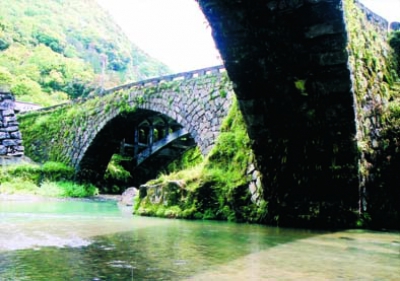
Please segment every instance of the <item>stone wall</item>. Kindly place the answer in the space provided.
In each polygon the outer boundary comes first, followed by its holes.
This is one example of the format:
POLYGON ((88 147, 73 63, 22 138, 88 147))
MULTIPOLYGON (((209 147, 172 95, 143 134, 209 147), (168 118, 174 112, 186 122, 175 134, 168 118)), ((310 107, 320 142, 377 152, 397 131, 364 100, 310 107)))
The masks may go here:
POLYGON ((15 101, 14 96, 8 91, 0 88, 0 157, 19 157, 23 156, 24 152, 24 148, 22 145, 22 138, 21 134, 19 130, 19 125, 16 118, 14 111, 15 101))
POLYGON ((396 114, 391 119, 392 109, 397 107, 400 91, 399 77, 394 69, 397 69, 392 48, 388 44, 388 35, 387 22, 383 19, 369 11, 357 2, 346 0, 345 16, 348 32, 349 65, 353 81, 357 122, 357 138, 360 155, 359 161, 360 165, 359 174, 359 214, 368 214, 369 218, 379 218, 380 223, 386 227, 394 227, 399 220, 400 212, 395 216, 398 203, 395 198, 400 198, 397 184, 392 186, 391 182, 399 182, 391 171, 399 169, 397 159, 397 143, 396 114))

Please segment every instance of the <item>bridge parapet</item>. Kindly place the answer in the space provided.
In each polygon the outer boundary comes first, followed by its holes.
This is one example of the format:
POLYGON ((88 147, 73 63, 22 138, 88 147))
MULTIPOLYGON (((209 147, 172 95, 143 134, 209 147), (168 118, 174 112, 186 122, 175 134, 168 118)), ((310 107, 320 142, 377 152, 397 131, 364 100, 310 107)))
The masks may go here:
POLYGON ((122 90, 128 90, 133 88, 151 86, 156 86, 163 82, 167 82, 181 80, 190 79, 206 75, 213 74, 218 74, 226 71, 223 65, 218 65, 220 66, 215 66, 196 70, 185 72, 153 78, 148 79, 136 82, 129 83, 108 89, 102 93, 107 94, 117 91, 122 90))
MULTIPOLYGON (((153 78, 143 80, 125 84, 115 87, 107 89, 102 92, 102 95, 106 95, 121 91, 128 90, 136 88, 154 87, 166 82, 176 81, 180 81, 197 78, 202 76, 211 75, 219 75, 222 73, 226 72, 225 67, 221 65, 190 71, 153 78)), ((22 111, 22 114, 27 112, 34 111, 48 111, 67 106, 75 104, 80 104, 92 99, 98 98, 99 95, 93 94, 88 97, 79 98, 63 103, 47 107, 32 107, 28 110, 22 111)))

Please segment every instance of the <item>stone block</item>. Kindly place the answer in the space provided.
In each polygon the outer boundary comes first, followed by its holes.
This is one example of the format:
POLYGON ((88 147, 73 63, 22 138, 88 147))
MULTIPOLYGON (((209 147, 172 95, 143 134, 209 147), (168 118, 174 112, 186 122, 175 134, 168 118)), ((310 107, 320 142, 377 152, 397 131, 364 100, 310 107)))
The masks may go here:
POLYGON ((17 118, 14 116, 16 115, 12 116, 6 116, 3 118, 3 122, 8 122, 6 123, 15 122, 17 121, 17 118))
POLYGON ((5 139, 2 141, 2 145, 9 147, 12 146, 16 146, 20 144, 17 140, 13 139, 5 139))
POLYGON ((310 58, 311 62, 311 63, 316 64, 320 66, 330 66, 342 64, 346 64, 348 59, 348 56, 345 50, 340 50, 342 51, 332 52, 321 53, 315 54, 311 54, 310 58))
POLYGON ((0 145, 0 155, 7 155, 7 147, 3 145, 0 145))
POLYGON ((13 139, 22 139, 22 135, 20 131, 15 131, 17 132, 11 132, 10 134, 10 138, 13 139))
POLYGON ((9 126, 11 127, 1 128, 0 127, 0 132, 15 132, 19 130, 18 126, 9 126))
POLYGON ((6 116, 12 116, 16 113, 13 112, 15 111, 11 109, 5 109, 7 110, 3 110, 2 114, 3 112, 3 117, 6 116))
POLYGON ((0 140, 7 139, 10 137, 8 133, 6 132, 0 132, 0 140))
POLYGON ((305 33, 305 37, 308 38, 313 38, 326 35, 337 34, 343 32, 343 24, 339 23, 336 24, 331 22, 326 23, 318 24, 309 27, 306 31, 305 33))
POLYGON ((15 146, 13 147, 15 151, 20 152, 24 152, 24 146, 15 146))

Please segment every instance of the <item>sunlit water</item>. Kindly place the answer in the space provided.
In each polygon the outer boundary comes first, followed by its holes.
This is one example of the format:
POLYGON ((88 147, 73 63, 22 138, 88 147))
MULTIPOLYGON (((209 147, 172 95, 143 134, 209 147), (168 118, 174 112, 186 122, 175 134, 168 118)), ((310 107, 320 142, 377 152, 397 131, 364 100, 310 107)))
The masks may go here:
POLYGON ((379 232, 353 230, 337 232, 322 232, 276 228, 254 225, 217 222, 173 220, 138 217, 131 217, 129 209, 120 209, 114 201, 24 202, 16 201, 10 202, 0 201, 0 280, 25 280, 42 281, 75 280, 79 281, 110 280, 263 280, 400 280, 400 234, 379 232))

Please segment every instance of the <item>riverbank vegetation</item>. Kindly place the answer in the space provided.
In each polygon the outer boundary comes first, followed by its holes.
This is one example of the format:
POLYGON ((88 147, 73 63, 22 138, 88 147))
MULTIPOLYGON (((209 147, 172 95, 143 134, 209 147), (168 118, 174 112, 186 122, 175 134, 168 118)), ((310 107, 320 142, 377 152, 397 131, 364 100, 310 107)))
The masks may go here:
POLYGON ((176 165, 180 169, 164 174, 142 186, 134 204, 134 213, 142 215, 194 219, 213 219, 235 221, 261 221, 265 214, 265 202, 261 200, 257 204, 251 200, 249 185, 250 180, 247 174, 247 170, 253 160, 253 156, 250 144, 250 140, 246 132, 244 121, 236 100, 229 113, 221 127, 221 131, 216 144, 210 153, 204 159, 198 156, 199 152, 195 149, 186 154, 184 164, 176 165))
POLYGON ((74 170, 64 164, 56 162, 47 162, 42 165, 25 162, 27 163, 22 163, 4 166, 0 171, 0 194, 37 195, 51 197, 77 197, 81 198, 96 195, 98 194, 98 189, 94 186, 90 184, 79 184, 73 181, 74 174, 74 170))

